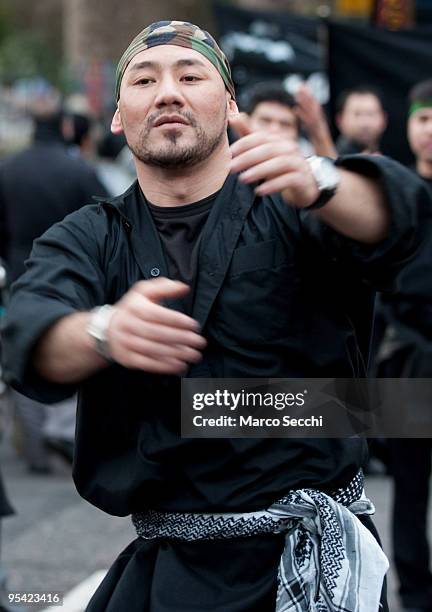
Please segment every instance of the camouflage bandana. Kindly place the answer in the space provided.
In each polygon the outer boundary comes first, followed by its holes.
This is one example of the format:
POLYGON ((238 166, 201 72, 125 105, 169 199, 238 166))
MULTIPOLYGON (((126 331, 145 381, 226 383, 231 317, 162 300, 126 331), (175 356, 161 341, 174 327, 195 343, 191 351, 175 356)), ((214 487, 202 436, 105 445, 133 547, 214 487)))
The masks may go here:
POLYGON ((135 55, 144 50, 156 46, 170 44, 193 49, 203 55, 216 67, 233 99, 235 99, 235 92, 228 60, 211 35, 197 26, 188 22, 178 21, 159 21, 148 26, 137 35, 130 44, 119 61, 116 72, 116 101, 119 101, 121 82, 126 68, 135 55))

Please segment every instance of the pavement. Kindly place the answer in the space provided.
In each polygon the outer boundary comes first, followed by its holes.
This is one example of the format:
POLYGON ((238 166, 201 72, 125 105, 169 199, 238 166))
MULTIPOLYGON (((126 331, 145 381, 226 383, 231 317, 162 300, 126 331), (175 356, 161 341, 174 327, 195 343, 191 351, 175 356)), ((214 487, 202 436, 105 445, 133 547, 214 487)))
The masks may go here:
MULTIPOLYGON (((63 593, 65 597, 63 607, 47 607, 41 604, 21 609, 34 611, 39 610, 70 612, 82 612, 109 567, 119 553, 135 536, 129 519, 108 516, 81 499, 75 490, 67 464, 53 457, 55 473, 48 476, 37 476, 29 474, 7 437, 0 447, 0 459, 2 472, 9 497, 16 510, 16 515, 3 520, 2 533, 2 564, 8 573, 7 588, 8 593, 53 591, 63 593)), ((382 538, 385 551, 390 554, 389 520, 392 495, 392 486, 390 478, 381 476, 367 478, 367 494, 375 503, 377 512, 374 519, 382 538)), ((389 570, 389 602, 391 612, 400 612, 395 591, 397 587, 394 572, 389 570)), ((432 540, 432 520, 429 520, 429 532, 432 540)))

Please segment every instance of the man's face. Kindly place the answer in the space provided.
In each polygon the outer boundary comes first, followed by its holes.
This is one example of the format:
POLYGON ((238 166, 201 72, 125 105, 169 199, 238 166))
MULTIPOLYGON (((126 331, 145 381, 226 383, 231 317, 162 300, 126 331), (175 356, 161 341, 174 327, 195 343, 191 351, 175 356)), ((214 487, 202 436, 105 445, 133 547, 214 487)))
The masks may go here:
POLYGON ((145 164, 167 168, 178 168, 190 166, 206 159, 227 140, 227 112, 237 112, 237 108, 226 89, 222 79, 215 67, 202 55, 195 50, 172 45, 161 45, 140 52, 130 62, 122 79, 118 109, 113 117, 112 128, 113 133, 124 132, 127 142, 135 157, 145 164))
POLYGON ((432 163, 432 108, 423 108, 411 115, 408 121, 408 138, 411 149, 418 160, 424 161, 432 163))
POLYGON ((278 102, 266 101, 258 104, 250 116, 250 123, 253 131, 264 130, 268 132, 278 134, 291 140, 297 141, 299 136, 298 129, 298 123, 297 118, 293 110, 289 107, 278 102))
POLYGON ((337 121, 339 129, 344 136, 368 147, 377 145, 386 127, 387 122, 386 117, 379 100, 374 94, 370 93, 361 94, 353 93, 347 99, 343 110, 338 116, 337 121))

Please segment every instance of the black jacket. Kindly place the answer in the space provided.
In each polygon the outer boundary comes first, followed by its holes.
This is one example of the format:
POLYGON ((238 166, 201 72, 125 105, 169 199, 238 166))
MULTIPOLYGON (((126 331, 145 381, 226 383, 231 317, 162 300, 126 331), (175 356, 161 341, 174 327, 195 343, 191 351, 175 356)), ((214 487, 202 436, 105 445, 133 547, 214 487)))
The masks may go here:
MULTIPOLYGON (((374 157, 356 157, 344 159, 343 166, 381 178, 392 212, 390 237, 375 246, 364 245, 343 237, 321 223, 313 214, 290 207, 279 196, 256 198, 251 187, 239 184, 234 176, 228 178, 210 213, 202 237, 193 313, 209 343, 201 363, 191 368, 189 376, 236 377, 342 377, 365 376, 373 312, 374 289, 391 290, 398 270, 416 248, 417 202, 422 198, 422 187, 413 174, 389 159, 374 157)), ((123 515, 148 507, 180 511, 251 510, 266 507, 290 488, 310 485, 327 491, 347 483, 366 459, 364 440, 308 439, 219 439, 206 440, 180 439, 179 378, 153 375, 113 365, 84 381, 80 386, 74 476, 80 495, 109 513, 123 515)), ((31 350, 40 335, 60 317, 101 304, 115 302, 138 280, 151 278, 154 267, 168 275, 163 252, 150 212, 137 195, 136 184, 123 196, 81 209, 50 229, 35 245, 25 273, 15 284, 4 331, 6 378, 19 390, 42 401, 58 401, 72 390, 40 380, 30 365, 31 350)))

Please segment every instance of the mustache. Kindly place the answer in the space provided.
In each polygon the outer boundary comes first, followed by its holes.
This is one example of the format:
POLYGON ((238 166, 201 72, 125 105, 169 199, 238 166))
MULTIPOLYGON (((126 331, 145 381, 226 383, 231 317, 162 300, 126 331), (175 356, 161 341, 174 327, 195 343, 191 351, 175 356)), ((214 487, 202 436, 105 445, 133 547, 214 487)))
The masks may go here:
POLYGON ((148 117, 146 122, 147 128, 151 128, 161 116, 165 115, 174 114, 179 116, 186 120, 192 127, 197 127, 197 123, 193 115, 189 111, 180 112, 176 109, 167 109, 167 108, 160 111, 156 112, 152 114, 148 117))

